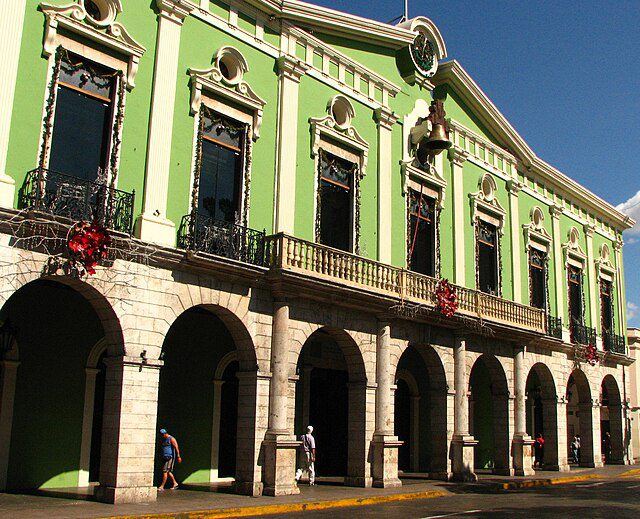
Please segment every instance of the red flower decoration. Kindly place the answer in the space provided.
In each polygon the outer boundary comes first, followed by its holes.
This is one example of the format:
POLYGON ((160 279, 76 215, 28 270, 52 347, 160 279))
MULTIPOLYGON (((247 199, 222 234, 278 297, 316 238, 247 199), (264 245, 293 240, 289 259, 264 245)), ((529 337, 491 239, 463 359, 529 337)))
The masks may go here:
POLYGON ((586 348, 586 360, 591 366, 595 366, 598 361, 599 361, 597 353, 597 349, 595 345, 591 344, 589 344, 586 348))
POLYGON ((452 317, 455 313, 457 309, 457 297, 455 287, 449 283, 447 279, 441 279, 438 283, 435 290, 436 300, 436 308, 446 317, 452 317))
POLYGON ((70 256, 70 261, 73 266, 81 265, 86 272, 90 275, 95 274, 95 267, 101 258, 107 257, 107 249, 111 243, 111 237, 106 229, 96 222, 90 224, 81 220, 70 229, 68 234, 67 245, 70 256))

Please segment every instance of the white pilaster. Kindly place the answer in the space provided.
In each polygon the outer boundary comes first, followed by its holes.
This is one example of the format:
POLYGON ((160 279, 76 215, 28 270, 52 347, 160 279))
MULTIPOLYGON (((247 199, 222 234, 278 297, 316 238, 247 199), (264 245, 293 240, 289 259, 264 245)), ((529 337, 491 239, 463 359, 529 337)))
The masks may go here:
POLYGON ((5 360, 0 363, 2 367, 2 390, 0 394, 0 491, 4 491, 6 487, 12 427, 17 370, 20 363, 16 361, 5 360))
POLYGON ((26 0, 13 0, 0 3, 0 32, 3 36, 3 52, 2 67, 0 67, 0 207, 7 208, 13 208, 15 190, 15 181, 7 174, 6 166, 12 114, 22 35, 26 5, 26 0))
POLYGON ((393 125, 398 121, 393 113, 384 108, 380 108, 375 111, 375 115, 378 126, 378 261, 391 264, 392 206, 392 135, 393 125))
POLYGON ((92 431, 93 427, 96 378, 100 370, 95 368, 86 368, 83 419, 80 454, 79 473, 79 478, 78 487, 85 487, 89 485, 89 475, 92 431))
POLYGON ((520 232, 520 225, 518 195, 519 191, 523 188, 523 184, 515 180, 509 180, 507 185, 509 196, 509 210, 510 230, 512 247, 511 248, 511 259, 513 292, 513 300, 518 303, 522 302, 521 261, 520 232))
POLYGON ((567 342, 569 342, 568 322, 564 313, 564 295, 566 290, 566 286, 564 274, 562 240, 560 233, 560 216, 563 210, 557 206, 550 206, 549 208, 552 219, 553 249, 553 256, 555 276, 556 295, 555 302, 555 307, 556 317, 562 318, 563 332, 563 339, 567 342))
POLYGON ((624 298, 625 294, 624 293, 622 279, 622 241, 617 241, 613 243, 615 263, 615 291, 617 295, 617 302, 619 311, 617 320, 618 328, 617 333, 622 336, 627 336, 626 319, 626 306, 624 298))
POLYGON ((600 331, 600 323, 598 305, 600 299, 596 274, 595 261, 593 247, 593 234, 595 227, 589 224, 584 224, 584 230, 586 238, 587 258, 588 280, 589 305, 590 311, 590 326, 596 330, 596 332, 600 331))
POLYGON ((469 156, 467 152, 453 147, 449 152, 449 158, 451 162, 452 174, 452 195, 453 223, 454 261, 454 283, 465 287, 465 227, 464 223, 467 212, 465 209, 465 194, 463 180, 463 165, 469 156))
POLYGON ((193 6, 182 0, 155 0, 159 11, 152 100, 148 142, 143 211, 136 224, 136 234, 143 240, 170 246, 175 245, 176 231, 174 222, 167 219, 166 215, 175 100, 177 71, 180 43, 181 26, 193 6))
POLYGON ((276 166, 275 218, 274 227, 275 232, 294 233, 295 200, 298 122, 298 98, 300 78, 305 74, 309 67, 306 63, 292 59, 288 56, 283 56, 277 60, 279 78, 278 127, 276 166))

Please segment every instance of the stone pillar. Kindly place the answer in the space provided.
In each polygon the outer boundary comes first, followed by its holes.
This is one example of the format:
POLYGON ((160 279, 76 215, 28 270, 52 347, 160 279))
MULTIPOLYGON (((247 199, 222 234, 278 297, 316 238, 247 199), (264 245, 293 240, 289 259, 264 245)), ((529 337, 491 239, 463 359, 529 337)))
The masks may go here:
MULTIPOLYGON (((590 326, 600 333, 599 304, 600 298, 598 281, 596 276, 595 261, 593 247, 593 234, 595 227, 590 224, 585 224, 583 227, 586 238, 588 285, 590 320, 590 326)), ((602 349, 602 340, 599 335, 596 339, 602 349)))
POLYGON ((558 471, 570 471, 569 460, 569 443, 571 439, 568 438, 567 411, 568 399, 565 394, 556 400, 557 412, 556 416, 557 422, 558 454, 558 471))
POLYGON ((469 154, 465 151, 454 147, 449 152, 449 159, 451 160, 452 176, 452 194, 453 228, 453 235, 454 251, 458 251, 454 256, 454 282, 461 286, 465 286, 465 216, 468 211, 468 206, 464 206, 466 197, 465 193, 463 171, 463 165, 469 154))
POLYGON ((375 433, 375 411, 377 386, 370 384, 365 380, 356 380, 348 384, 349 397, 348 452, 348 460, 347 475, 344 479, 344 486, 362 487, 369 488, 373 485, 372 470, 372 443, 371 439, 375 433))
POLYGON ((271 372, 268 425, 264 443, 264 494, 272 496, 298 494, 299 490, 294 479, 295 473, 297 448, 300 442, 296 441, 288 426, 289 382, 289 351, 288 347, 290 339, 289 320, 289 304, 285 301, 275 301, 273 307, 273 321, 271 349, 271 372))
POLYGON ((97 374, 101 371, 96 368, 86 368, 84 402, 82 432, 80 454, 80 469, 78 487, 84 487, 89 485, 89 474, 91 446, 93 422, 94 417, 95 389, 97 374))
POLYGON ((158 11, 158 26, 151 107, 147 153, 143 210, 136 223, 136 235, 143 240, 174 247, 176 240, 176 225, 166 217, 169 176, 171 166, 172 132, 173 127, 176 84, 180 46, 181 26, 193 7, 184 0, 156 0, 158 11))
POLYGON ((12 177, 7 174, 6 167, 14 99, 20 52, 20 48, 26 8, 26 0, 13 0, 9 2, 3 2, 0 6, 0 32, 3 36, 3 54, 2 67, 0 67, 0 208, 14 208, 15 183, 12 177))
POLYGON ((376 379, 377 383, 375 397, 375 430, 373 444, 373 486, 386 488, 402 486, 398 476, 398 448, 402 444, 394 434, 392 423, 391 409, 392 388, 392 378, 390 362, 390 324, 386 321, 379 321, 376 345, 376 379))
POLYGON ((454 380, 455 398, 454 421, 454 431, 452 439, 452 452, 453 456, 452 467, 453 479, 459 481, 476 481, 477 477, 474 471, 474 447, 478 443, 469 433, 468 388, 468 376, 466 366, 466 339, 460 335, 456 335, 454 345, 454 380))
POLYGON ((6 490, 12 427, 17 370, 20 362, 12 360, 5 360, 0 363, 2 368, 2 372, 0 400, 0 491, 6 490))
POLYGON ((592 401, 578 404, 578 411, 580 414, 580 433, 581 437, 580 464, 581 467, 602 467, 601 442, 600 411, 600 404, 592 401))
POLYGON ((153 483, 155 447, 157 442, 157 433, 156 429, 159 376, 162 361, 143 360, 139 357, 122 356, 106 358, 105 402, 104 406, 100 474, 100 485, 95 493, 98 500, 114 504, 156 501, 157 490, 153 483))
POLYGON ((211 444, 210 467, 210 472, 209 481, 211 482, 216 481, 219 477, 219 441, 220 437, 221 407, 221 401, 222 385, 224 384, 224 380, 220 379, 213 379, 213 406, 212 425, 211 444))
POLYGON ((518 345, 514 350, 515 408, 515 430, 512 444, 515 475, 522 476, 528 476, 534 474, 531 457, 533 441, 526 431, 526 374, 524 366, 524 347, 518 345))
POLYGON ((567 284, 563 262, 563 254, 562 241, 560 227, 560 216, 562 213, 562 207, 552 205, 549 208, 552 219, 553 249, 553 256, 555 276, 556 295, 555 300, 555 309, 556 317, 562 318, 563 332, 563 340, 568 343, 570 342, 568 323, 568 319, 565 313, 564 295, 566 291, 567 284))
POLYGON ((391 264, 391 239, 392 231, 391 227, 392 197, 392 174, 393 170, 392 159, 392 129, 397 119, 390 110, 383 108, 378 108, 375 112, 375 118, 378 124, 378 236, 378 261, 391 264))
POLYGON ((296 170, 298 134, 298 101, 299 83, 301 78, 309 68, 307 64, 287 56, 283 56, 277 59, 277 65, 279 77, 278 122, 278 132, 276 156, 276 199, 274 231, 294 234, 296 170))
POLYGON ((511 262, 513 295, 513 300, 518 303, 522 303, 522 289, 521 274, 522 270, 521 261, 521 245, 520 241, 521 233, 519 211, 518 194, 523 187, 522 183, 516 180, 509 180, 507 185, 509 196, 509 212, 511 247, 511 262))

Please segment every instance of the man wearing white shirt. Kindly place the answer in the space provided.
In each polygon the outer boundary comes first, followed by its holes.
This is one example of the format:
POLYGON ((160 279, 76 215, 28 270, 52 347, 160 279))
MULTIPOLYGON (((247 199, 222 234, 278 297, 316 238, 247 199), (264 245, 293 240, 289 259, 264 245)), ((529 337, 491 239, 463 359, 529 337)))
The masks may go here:
POLYGON ((304 472, 309 472, 309 485, 315 485, 315 471, 314 466, 316 450, 315 440, 312 435, 313 427, 309 425, 307 428, 307 433, 301 437, 303 453, 302 454, 302 467, 298 468, 295 477, 297 483, 304 472))

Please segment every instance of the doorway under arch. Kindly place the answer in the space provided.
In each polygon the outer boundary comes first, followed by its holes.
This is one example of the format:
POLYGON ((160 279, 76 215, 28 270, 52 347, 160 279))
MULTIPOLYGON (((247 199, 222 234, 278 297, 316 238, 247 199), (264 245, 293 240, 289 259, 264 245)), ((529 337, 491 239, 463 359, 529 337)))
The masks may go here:
POLYGON ((570 446, 575 436, 579 436, 580 447, 578 453, 578 460, 570 460, 575 464, 586 467, 594 467, 593 422, 593 408, 591 391, 587 377, 580 369, 575 369, 569 377, 567 384, 567 444, 570 446))
POLYGON ((529 372, 526 383, 526 416, 527 432, 533 439, 540 433, 544 439, 543 460, 543 467, 535 467, 550 470, 559 470, 559 452, 557 418, 557 396, 552 374, 549 368, 543 363, 535 363, 529 372))
POLYGON ((609 464, 619 464, 624 462, 624 433, 622 407, 622 401, 619 388, 616 380, 611 374, 604 377, 601 386, 601 402, 600 413, 601 441, 603 458, 603 462, 609 464))

